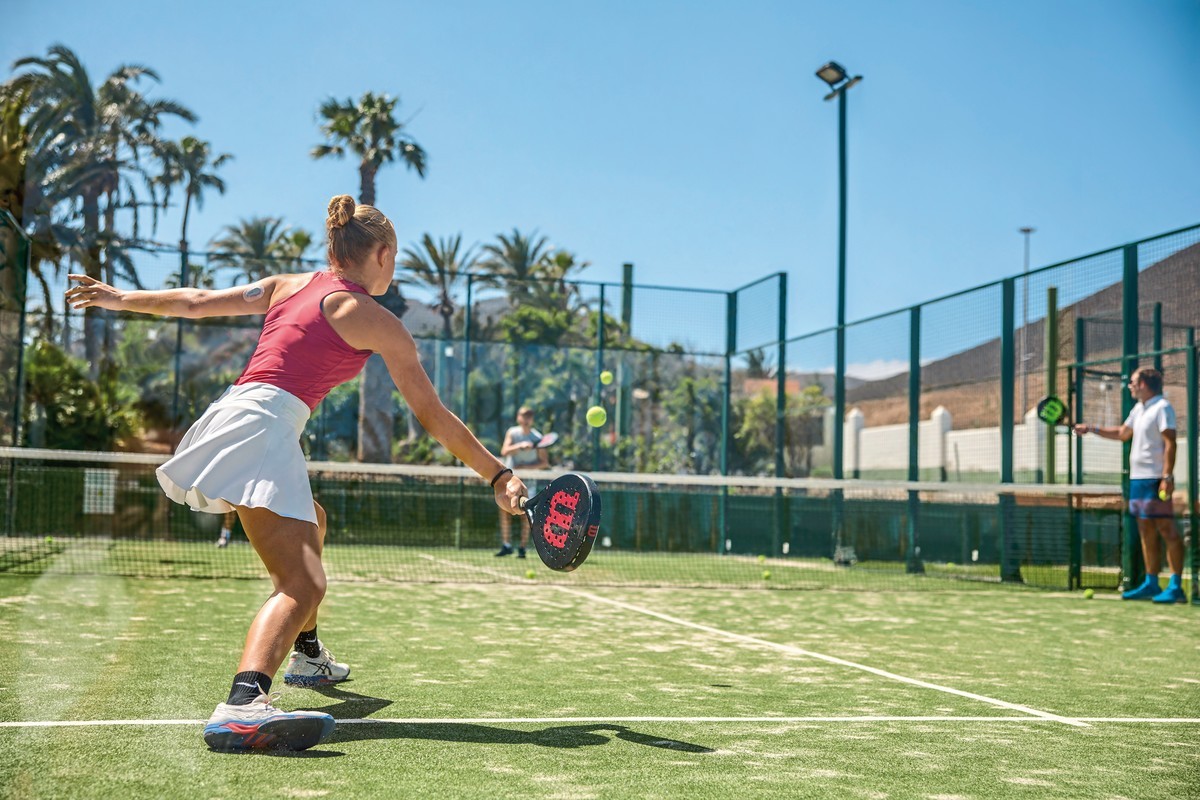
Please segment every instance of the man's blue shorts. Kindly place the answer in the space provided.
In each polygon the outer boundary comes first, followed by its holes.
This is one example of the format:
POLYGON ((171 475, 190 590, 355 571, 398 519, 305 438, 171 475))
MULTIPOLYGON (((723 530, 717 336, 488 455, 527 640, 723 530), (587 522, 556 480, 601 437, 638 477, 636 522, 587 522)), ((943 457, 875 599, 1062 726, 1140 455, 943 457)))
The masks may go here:
POLYGON ((1160 480, 1155 478, 1149 479, 1134 479, 1130 481, 1129 514, 1138 519, 1173 518, 1173 508, 1170 500, 1161 500, 1158 496, 1160 480))

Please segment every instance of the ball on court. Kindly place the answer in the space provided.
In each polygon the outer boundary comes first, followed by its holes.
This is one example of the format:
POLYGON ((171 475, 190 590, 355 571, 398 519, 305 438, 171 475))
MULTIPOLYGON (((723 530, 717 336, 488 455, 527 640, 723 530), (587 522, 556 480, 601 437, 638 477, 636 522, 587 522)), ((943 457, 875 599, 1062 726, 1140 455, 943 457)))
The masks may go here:
POLYGON ((761 554, 757 556, 759 563, 764 563, 766 560, 766 556, 762 554, 761 554))
POLYGON ((600 373, 600 380, 602 384, 607 385, 611 384, 614 380, 614 376, 612 372, 608 370, 605 370, 600 373))
POLYGON ((764 570, 762 573, 762 579, 765 580, 769 580, 771 577, 771 572, 768 570, 764 570))
POLYGON ((1094 590, 1090 588, 1085 589, 1083 594, 1084 598, 1089 600, 1093 598, 1095 594, 1094 590))
POLYGON ((1161 490, 1158 492, 1158 496, 1161 501, 1167 501, 1170 496, 1165 490, 1161 490))
POLYGON ((530 569, 525 573, 525 577, 528 579, 533 579, 535 578, 535 574, 534 570, 530 569))
POLYGON ((586 414, 586 419, 588 424, 593 427, 602 427, 606 422, 607 418, 607 414, 604 408, 600 406, 594 406, 589 408, 586 414))
POLYGON ((53 537, 49 535, 45 537, 45 543, 48 544, 53 544, 54 540, 53 537))

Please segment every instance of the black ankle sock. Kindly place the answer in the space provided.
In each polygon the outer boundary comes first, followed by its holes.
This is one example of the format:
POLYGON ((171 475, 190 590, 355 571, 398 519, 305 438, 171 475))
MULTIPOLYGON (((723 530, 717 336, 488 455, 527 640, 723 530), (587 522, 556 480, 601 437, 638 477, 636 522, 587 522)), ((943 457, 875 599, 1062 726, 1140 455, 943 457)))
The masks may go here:
POLYGON ((234 676, 233 683, 226 703, 230 705, 246 705, 252 702, 261 694, 269 694, 272 682, 272 678, 263 673, 254 671, 239 672, 234 676))
POLYGON ((310 631, 301 631, 294 643, 294 650, 301 653, 310 658, 314 658, 320 655, 320 647, 317 635, 317 628, 315 627, 310 631))

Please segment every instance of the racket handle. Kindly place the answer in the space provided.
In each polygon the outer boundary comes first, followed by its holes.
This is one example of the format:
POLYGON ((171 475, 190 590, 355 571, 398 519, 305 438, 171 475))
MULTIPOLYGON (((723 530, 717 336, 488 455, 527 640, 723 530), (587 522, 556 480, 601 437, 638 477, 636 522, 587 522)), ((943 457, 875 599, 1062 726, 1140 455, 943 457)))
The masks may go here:
POLYGON ((529 499, 525 497, 521 497, 519 501, 519 507, 524 510, 529 499))

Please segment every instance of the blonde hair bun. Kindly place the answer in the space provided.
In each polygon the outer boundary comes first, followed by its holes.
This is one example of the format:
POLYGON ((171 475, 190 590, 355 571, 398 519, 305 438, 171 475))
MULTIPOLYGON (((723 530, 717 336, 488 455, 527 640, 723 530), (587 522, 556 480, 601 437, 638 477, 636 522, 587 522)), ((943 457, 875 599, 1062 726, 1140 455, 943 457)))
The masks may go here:
POLYGON ((354 217, 356 206, 354 199, 349 195, 336 195, 329 201, 327 225, 328 229, 335 229, 343 227, 354 217))

